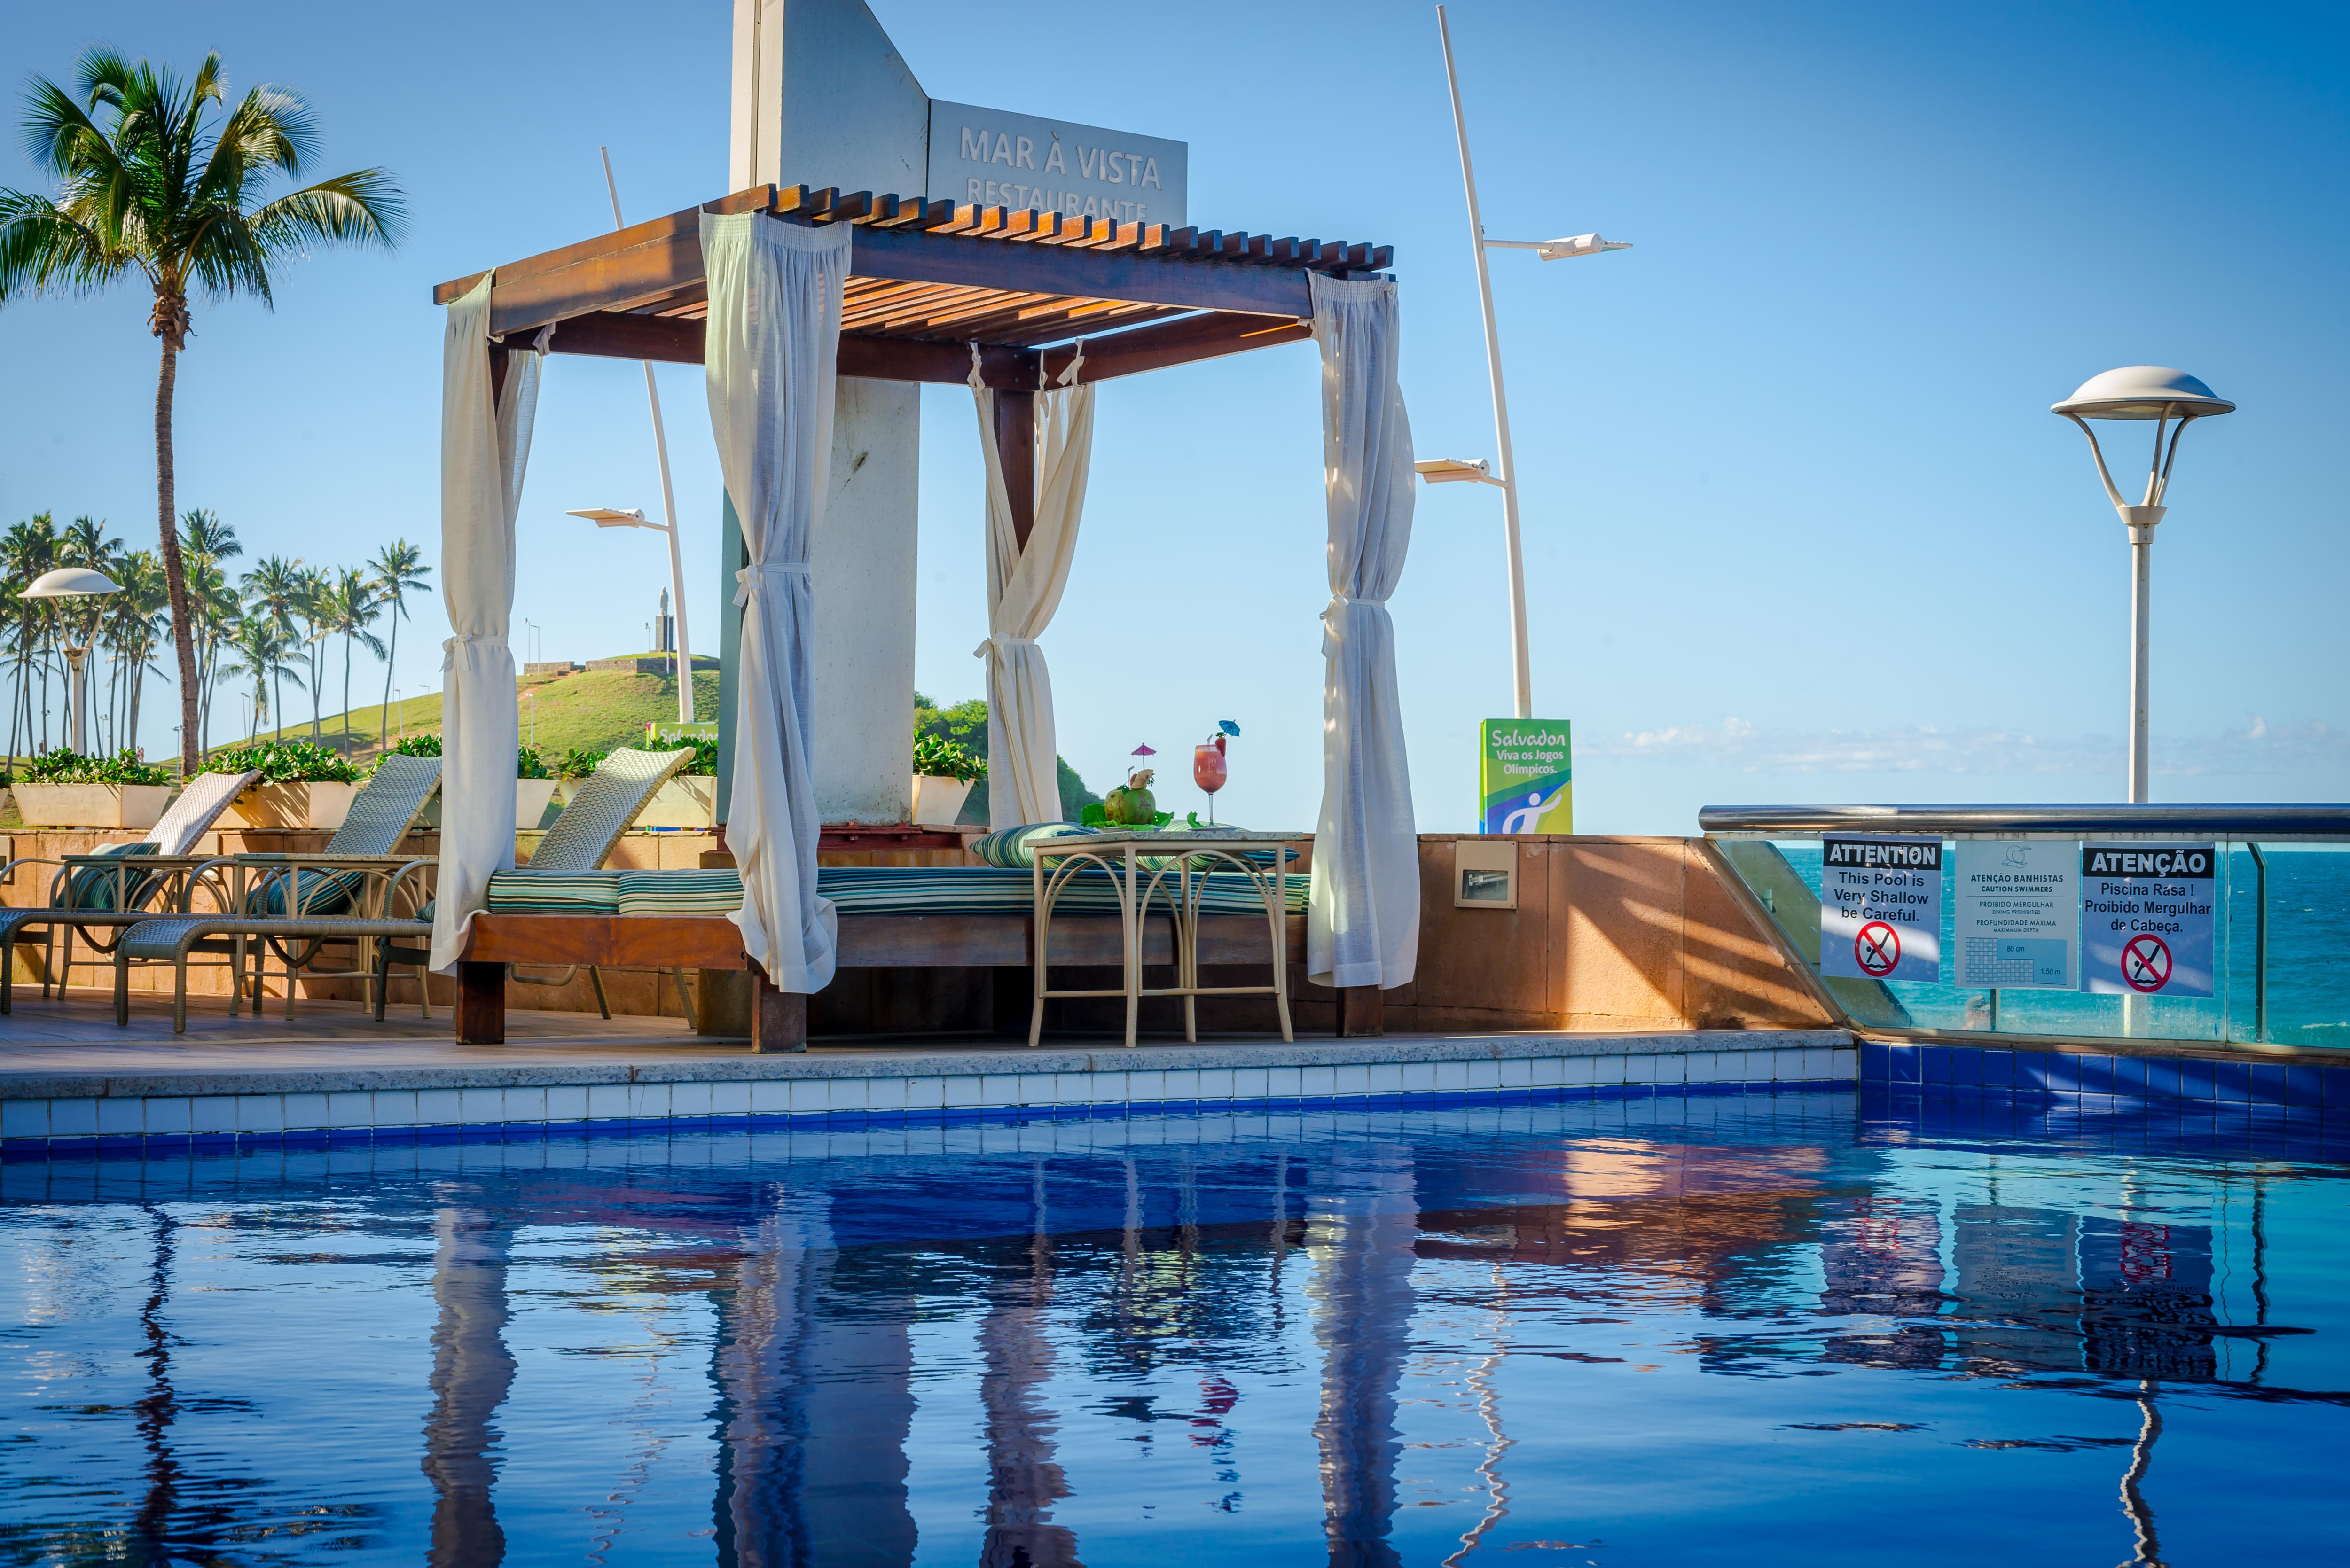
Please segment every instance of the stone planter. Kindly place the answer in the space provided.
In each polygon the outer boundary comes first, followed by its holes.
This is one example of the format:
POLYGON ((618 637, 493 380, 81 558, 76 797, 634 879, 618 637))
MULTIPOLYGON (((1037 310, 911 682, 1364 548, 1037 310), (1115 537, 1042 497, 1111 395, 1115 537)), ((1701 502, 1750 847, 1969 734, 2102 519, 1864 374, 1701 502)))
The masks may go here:
POLYGON ((712 775, 675 775, 665 781, 636 820, 634 826, 708 830, 715 825, 716 778, 712 775))
POLYGON ((84 827, 145 830, 159 822, 175 791, 172 786, 124 785, 99 784, 46 784, 20 783, 14 788, 18 811, 26 827, 84 827))
POLYGON ((289 782, 252 785, 223 812, 217 823, 224 828, 261 829, 312 829, 332 831, 341 826, 360 784, 323 781, 289 782))
POLYGON ((912 779, 911 819, 916 826, 943 827, 954 826, 975 781, 958 780, 951 777, 916 774, 912 779))
MULTIPOLYGON (((517 779, 515 783, 515 823, 517 831, 533 831, 546 825, 549 805, 557 796, 559 781, 553 779, 517 779)), ((421 820, 426 826, 438 827, 442 825, 442 795, 437 792, 426 807, 421 820)), ((567 802, 571 792, 567 787, 559 792, 567 802)))

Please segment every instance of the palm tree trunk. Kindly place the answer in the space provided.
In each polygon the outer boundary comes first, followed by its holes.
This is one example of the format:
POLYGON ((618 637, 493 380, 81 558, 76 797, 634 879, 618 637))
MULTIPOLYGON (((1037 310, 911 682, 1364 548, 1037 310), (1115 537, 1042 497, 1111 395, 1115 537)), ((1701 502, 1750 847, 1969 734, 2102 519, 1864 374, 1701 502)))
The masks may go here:
POLYGON ((192 777, 199 769, 198 685, 190 603, 176 524, 175 472, 172 434, 172 411, 178 355, 184 343, 185 299, 158 295, 157 316, 162 324, 161 361, 155 411, 155 436, 157 448, 160 548, 165 572, 182 707, 181 757, 183 777, 192 777))
POLYGON ((350 755, 352 749, 350 731, 350 703, 349 695, 352 648, 352 634, 346 632, 345 676, 343 685, 344 708, 343 712, 343 753, 346 757, 350 755))

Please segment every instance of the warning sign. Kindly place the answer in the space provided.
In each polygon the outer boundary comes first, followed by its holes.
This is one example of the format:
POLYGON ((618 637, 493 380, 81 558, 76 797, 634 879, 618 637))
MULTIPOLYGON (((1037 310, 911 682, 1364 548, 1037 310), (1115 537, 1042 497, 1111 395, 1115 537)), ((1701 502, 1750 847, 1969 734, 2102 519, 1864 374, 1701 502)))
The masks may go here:
POLYGON ((1824 838, 1821 901, 1821 973, 1831 977, 1913 981, 1939 981, 1942 908, 1942 841, 1931 836, 1867 837, 1832 836, 1824 838))
POLYGON ((2212 965, 2217 855, 2210 843, 2159 844, 2085 844, 2081 850, 2081 990, 2095 993, 2208 997, 2213 995, 2212 965))
POLYGON ((1969 840, 1957 844, 1954 857, 1955 911, 1954 936, 1957 983, 1964 987, 2078 989, 2077 940, 2080 929, 2077 841, 1969 840))

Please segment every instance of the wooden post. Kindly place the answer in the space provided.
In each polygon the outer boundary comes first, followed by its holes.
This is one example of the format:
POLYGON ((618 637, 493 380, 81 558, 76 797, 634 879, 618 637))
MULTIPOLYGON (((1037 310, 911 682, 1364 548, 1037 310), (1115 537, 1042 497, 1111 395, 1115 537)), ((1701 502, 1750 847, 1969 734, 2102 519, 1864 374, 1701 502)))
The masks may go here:
POLYGON ((995 436, 1003 467, 1016 539, 1024 551, 1035 520, 1036 480, 1035 459, 1035 392, 998 390, 995 395, 995 436))
POLYGON ((754 967, 751 971, 755 988, 752 1009, 752 1049, 754 1054, 804 1053, 807 1047, 807 997, 804 994, 782 992, 774 986, 764 971, 754 967))
POLYGON ((459 963, 458 986, 454 1010, 455 1040, 459 1044, 502 1044, 505 1042, 506 964, 463 961, 459 963))
POLYGON ((1375 985, 1340 987, 1337 992, 1336 1033, 1340 1037, 1384 1035, 1384 1001, 1382 989, 1375 985))

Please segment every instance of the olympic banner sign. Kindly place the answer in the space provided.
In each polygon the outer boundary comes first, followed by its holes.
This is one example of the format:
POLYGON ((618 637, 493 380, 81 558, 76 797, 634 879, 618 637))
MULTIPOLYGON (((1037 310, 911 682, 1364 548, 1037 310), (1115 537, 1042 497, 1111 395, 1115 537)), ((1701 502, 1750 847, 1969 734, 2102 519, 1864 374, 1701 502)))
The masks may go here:
POLYGON ((2090 843, 2082 846, 2080 934, 2082 990, 2092 993, 2209 997, 2213 995, 2213 959, 2217 855, 2212 843, 2090 843))
POLYGON ((1943 844, 1938 836, 1824 836, 1821 905, 1821 973, 1827 977, 1931 981, 1939 980, 1943 900, 1943 844))

